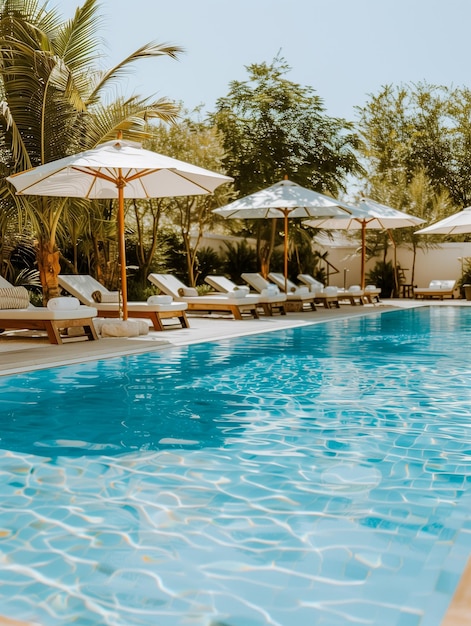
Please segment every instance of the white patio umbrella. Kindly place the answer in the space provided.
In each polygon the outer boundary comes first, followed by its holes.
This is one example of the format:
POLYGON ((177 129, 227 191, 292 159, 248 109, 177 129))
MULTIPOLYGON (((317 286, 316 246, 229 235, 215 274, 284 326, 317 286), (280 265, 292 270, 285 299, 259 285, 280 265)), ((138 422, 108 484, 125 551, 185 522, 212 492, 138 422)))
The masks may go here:
POLYGON ((415 234, 446 234, 450 235, 455 234, 463 234, 471 232, 471 207, 468 207, 460 211, 429 226, 415 232, 415 234))
POLYGON ((119 255, 121 270, 121 285, 123 305, 123 318, 127 320, 127 292, 125 246, 124 207, 124 198, 146 198, 169 197, 207 194, 212 192, 220 185, 234 179, 142 148, 140 143, 125 140, 119 138, 102 144, 95 148, 72 156, 57 160, 11 176, 6 179, 17 189, 17 195, 32 195, 85 198, 92 199, 118 199, 118 217, 119 255))
POLYGON ((316 228, 336 230, 361 230, 361 289, 365 288, 366 235, 366 229, 387 230, 395 249, 395 243, 390 231, 391 229, 416 226, 426 221, 417 217, 397 210, 393 208, 379 203, 368 198, 362 198, 357 205, 357 211, 355 215, 326 219, 306 220, 303 224, 316 228))
POLYGON ((253 219, 263 219, 284 218, 284 266, 285 288, 288 275, 289 218, 299 218, 310 217, 351 215, 355 212, 355 208, 341 201, 303 187, 291 181, 285 179, 269 187, 244 197, 222 207, 213 210, 214 213, 226 218, 253 219))

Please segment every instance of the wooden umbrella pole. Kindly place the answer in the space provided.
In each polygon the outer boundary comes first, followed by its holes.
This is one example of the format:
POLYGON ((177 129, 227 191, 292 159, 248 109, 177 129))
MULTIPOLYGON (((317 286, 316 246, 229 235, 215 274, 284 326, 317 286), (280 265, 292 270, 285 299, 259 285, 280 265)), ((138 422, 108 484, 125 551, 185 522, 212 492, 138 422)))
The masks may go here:
POLYGON ((122 316, 123 320, 127 320, 128 316, 127 297, 127 287, 126 264, 125 237, 124 206, 124 189, 125 183, 121 176, 121 170, 119 173, 119 180, 117 184, 118 190, 118 233, 119 255, 121 281, 122 303, 122 316))
POLYGON ((362 222, 361 245, 361 289, 364 290, 365 288, 365 268, 366 246, 366 222, 364 219, 362 222))
POLYGON ((398 277, 397 256, 397 248, 395 240, 392 235, 391 230, 388 229, 387 232, 389 238, 392 244, 393 248, 394 277, 394 290, 395 294, 399 294, 399 281, 398 277))
POLYGON ((288 293, 287 287, 288 273, 288 259, 289 241, 288 239, 289 235, 288 214, 285 210, 284 217, 284 281, 285 285, 284 287, 285 293, 288 293))

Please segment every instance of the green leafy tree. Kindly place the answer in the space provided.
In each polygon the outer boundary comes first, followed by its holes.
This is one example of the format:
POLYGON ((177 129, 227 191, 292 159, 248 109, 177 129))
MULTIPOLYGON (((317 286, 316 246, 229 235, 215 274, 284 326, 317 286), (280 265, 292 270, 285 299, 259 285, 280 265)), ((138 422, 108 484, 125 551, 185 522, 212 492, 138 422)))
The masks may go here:
MULTIPOLYGON (((356 152, 359 145, 359 139, 352 124, 344 120, 327 116, 321 99, 311 87, 305 87, 288 80, 285 75, 292 69, 282 58, 275 58, 272 63, 253 64, 247 67, 248 81, 231 81, 228 95, 218 100, 212 118, 221 135, 225 154, 223 162, 226 169, 234 178, 234 186, 239 196, 244 196, 268 186, 286 177, 303 186, 334 195, 345 189, 348 175, 360 175, 362 171, 356 152)), ((267 273, 274 247, 279 241, 277 220, 259 220, 252 225, 259 241, 259 256, 263 273, 267 273)))
MULTIPOLYGON (((468 175, 471 163, 469 149, 471 141, 470 124, 465 120, 470 113, 470 94, 465 90, 451 90, 422 83, 417 85, 396 87, 384 86, 379 94, 372 96, 364 107, 358 107, 359 117, 358 127, 363 138, 362 149, 366 174, 362 184, 364 194, 396 209, 410 213, 429 221, 437 220, 458 210, 468 198, 471 191, 471 182, 468 175)), ((385 262, 388 250, 392 244, 394 257, 398 245, 408 245, 413 251, 413 262, 409 281, 414 285, 415 263, 417 248, 434 246, 433 238, 414 236, 415 228, 396 229, 389 237, 381 232, 367 231, 368 249, 375 255, 382 249, 385 262)), ((394 262, 395 292, 398 292, 400 277, 399 269, 394 262)))
POLYGON ((277 182, 285 176, 300 184, 322 192, 336 194, 345 188, 347 175, 362 173, 355 150, 359 147, 359 139, 352 124, 344 120, 327 116, 321 99, 311 87, 304 87, 285 78, 291 67, 282 59, 276 57, 271 64, 254 64, 246 68, 249 75, 248 81, 232 81, 228 95, 218 100, 213 118, 218 129, 222 134, 225 153, 223 163, 234 178, 234 186, 240 195, 246 195, 277 182))
POLYGON ((119 130, 127 137, 140 138, 144 133, 146 120, 154 117, 169 121, 174 120, 178 110, 175 104, 165 99, 155 100, 138 96, 115 98, 114 86, 134 62, 144 58, 164 56, 175 58, 181 50, 176 46, 151 43, 145 45, 108 71, 98 71, 96 64, 100 56, 100 41, 97 35, 101 21, 96 0, 86 0, 70 20, 62 21, 57 11, 36 0, 4 0, 0 5, 0 152, 2 156, 3 177, 0 183, 0 199, 28 216, 37 239, 37 259, 45 299, 58 294, 57 276, 60 270, 57 241, 61 220, 67 209, 72 216, 72 200, 41 197, 15 197, 13 189, 3 179, 7 175, 61 158, 79 151, 92 148, 103 141, 115 138, 119 130))
MULTIPOLYGON (((453 90, 442 86, 432 86, 425 83, 416 85, 396 87, 384 86, 378 95, 372 96, 364 107, 357 107, 359 117, 358 127, 363 139, 362 146, 369 187, 373 189, 386 184, 392 187, 411 183, 419 172, 423 172, 429 180, 437 198, 446 192, 452 201, 448 203, 448 209, 452 212, 469 205, 471 200, 471 91, 465 88, 453 90)), ((397 207, 405 210, 405 203, 397 207)))
MULTIPOLYGON (((154 131, 152 139, 152 147, 157 151, 210 170, 224 173, 225 169, 223 162, 224 152, 221 144, 220 137, 213 125, 200 119, 194 119, 187 111, 179 122, 170 126, 161 124, 154 131)), ((219 187, 211 194, 196 196, 177 197, 166 199, 162 209, 166 215, 178 229, 184 245, 188 271, 188 282, 195 287, 198 276, 198 251, 200 247, 204 232, 210 230, 217 220, 212 210, 229 202, 233 194, 232 185, 225 184, 219 187)), ((198 118, 198 111, 194 112, 198 118)))

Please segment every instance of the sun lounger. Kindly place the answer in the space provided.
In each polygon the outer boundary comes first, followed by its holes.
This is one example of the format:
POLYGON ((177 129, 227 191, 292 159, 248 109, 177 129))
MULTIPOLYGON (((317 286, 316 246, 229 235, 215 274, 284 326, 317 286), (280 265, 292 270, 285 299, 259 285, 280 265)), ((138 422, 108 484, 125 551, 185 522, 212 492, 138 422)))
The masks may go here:
MULTIPOLYGON (((108 290, 95 279, 88 275, 67 275, 61 274, 58 279, 61 287, 66 291, 80 300, 83 304, 97 308, 99 317, 120 318, 120 307, 117 294, 108 290), (93 296, 98 294, 102 294, 102 302, 96 302, 93 296), (111 301, 114 293, 116 297, 115 302, 111 301)), ((189 327, 185 312, 188 307, 182 302, 173 302, 155 303, 151 297, 151 302, 128 302, 128 315, 132 318, 149 319, 156 331, 163 331, 171 325, 163 325, 162 319, 178 319, 179 325, 183 328, 189 327)))
POLYGON ((228 294, 211 294, 199 296, 196 290, 188 287, 176 277, 170 274, 166 274, 150 273, 147 279, 163 293, 172 296, 174 300, 181 302, 186 303, 189 311, 196 312, 196 311, 208 313, 217 312, 224 312, 232 314, 235 319, 241 320, 245 314, 258 319, 258 314, 257 309, 259 302, 258 296, 245 293, 241 291, 228 294))
POLYGON ((297 278, 309 288, 311 292, 315 294, 315 303, 323 304, 324 308, 340 308, 338 297, 338 287, 330 286, 325 287, 322 283, 308 274, 298 274, 297 278))
MULTIPOLYGON (((259 294, 276 294, 282 291, 279 285, 266 279, 259 273, 243 273, 241 278, 259 294)), ((303 311, 306 305, 309 310, 316 310, 313 296, 306 289, 306 292, 299 292, 295 294, 290 292, 284 295, 286 296, 286 300, 285 307, 286 311, 303 311)))
POLYGON ((304 282, 310 285, 312 292, 313 290, 318 298, 335 298, 337 309, 340 302, 348 302, 353 306, 358 304, 362 305, 366 302, 371 302, 370 297, 366 295, 364 291, 359 286, 355 285, 345 289, 334 286, 323 287, 322 283, 310 277, 307 279, 305 274, 301 274, 297 276, 304 282))
POLYGON ((374 285, 366 285, 364 292, 365 296, 366 297, 368 302, 372 304, 379 303, 380 299, 381 289, 377 287, 374 285))
POLYGON ((299 311, 306 310, 316 310, 314 294, 310 291, 308 287, 304 285, 297 285, 289 279, 285 280, 283 273, 270 272, 268 276, 269 280, 276 284, 281 291, 285 293, 285 283, 286 285, 286 293, 289 310, 299 311))
POLYGON ((352 306, 365 304, 365 302, 369 302, 369 299, 359 285, 353 285, 346 289, 338 289, 338 295, 339 301, 345 301, 349 302, 352 306))
POLYGON ((349 287, 349 289, 344 289, 333 286, 324 287, 322 283, 311 276, 307 274, 299 274, 298 278, 301 282, 310 287, 311 291, 316 294, 316 302, 320 302, 324 299, 324 305, 329 307, 329 301, 334 302, 333 306, 339 307, 339 301, 347 301, 352 305, 379 302, 379 295, 381 290, 372 285, 368 285, 365 290, 361 290, 360 286, 356 285, 349 287))
MULTIPOLYGON (((73 334, 73 340, 85 337, 89 340, 94 340, 98 339, 93 323, 93 318, 97 316, 97 309, 93 307, 81 306, 75 298, 71 298, 69 306, 65 299, 61 299, 60 308, 53 308, 53 303, 45 307, 37 307, 29 303, 23 308, 0 308, 0 328, 2 332, 9 330, 36 330, 45 331, 51 344, 62 344, 65 339, 71 339, 72 335, 68 336, 68 330, 72 328, 83 328, 83 335, 73 334)), ((0 289, 14 289, 13 285, 0 276, 0 289)))
MULTIPOLYGON (((257 294, 259 305, 262 309, 265 315, 270 316, 276 313, 283 315, 286 315, 285 304, 287 295, 279 293, 277 293, 257 294)), ((250 293, 250 288, 246 285, 241 286, 236 284, 224 276, 218 275, 208 275, 204 281, 220 293, 233 293, 233 292, 241 289, 246 290, 246 293, 250 293)))
POLYGON ((456 286, 456 280, 432 280, 427 287, 420 288, 416 286, 413 291, 414 295, 414 298, 432 298, 436 297, 442 300, 446 297, 454 298, 454 293, 456 286))

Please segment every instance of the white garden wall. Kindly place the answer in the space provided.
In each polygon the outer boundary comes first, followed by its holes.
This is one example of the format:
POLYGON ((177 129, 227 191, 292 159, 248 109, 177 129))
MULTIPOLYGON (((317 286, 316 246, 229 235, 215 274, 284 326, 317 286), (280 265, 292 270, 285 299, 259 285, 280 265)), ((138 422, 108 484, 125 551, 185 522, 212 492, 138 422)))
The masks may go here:
MULTIPOLYGON (((430 281, 436 279, 460 279, 462 274, 462 264, 466 266, 466 260, 471 261, 471 243, 446 243, 426 250, 418 249, 415 264, 414 284, 422 287, 427 286, 430 281)), ((360 283, 360 270, 361 260, 357 245, 341 247, 331 247, 323 246, 319 248, 323 251, 328 250, 328 261, 340 271, 336 274, 330 274, 329 279, 330 284, 343 287, 344 277, 346 277, 346 286, 360 283)), ((404 271, 406 283, 411 283, 413 260, 413 252, 407 248, 397 248, 397 262, 404 271)), ((370 271, 381 258, 378 257, 366 260, 366 274, 370 271)), ((393 250, 389 249, 387 260, 393 260, 393 250)))
MULTIPOLYGON (((466 259, 471 263, 471 243, 453 243, 440 244, 430 248, 417 250, 417 256, 415 264, 415 271, 414 284, 420 287, 427 286, 432 279, 451 279, 460 280, 462 273, 462 267, 466 265, 466 259)), ((328 261, 339 271, 335 273, 326 264, 325 269, 329 277, 329 284, 341 287, 348 286, 360 283, 360 269, 361 261, 359 249, 359 242, 347 243, 340 245, 337 241, 330 244, 316 244, 316 248, 322 252, 328 251, 328 261)), ((413 253, 408 247, 397 248, 397 262, 404 271, 406 283, 410 283, 413 260, 413 253)), ((211 233, 204 235, 200 245, 210 247, 220 252, 224 249, 224 241, 236 242, 241 238, 211 233)), ((366 266, 366 273, 368 273, 382 257, 367 259, 366 266)), ((387 260, 393 260, 393 249, 389 248, 387 260)), ((255 245, 255 240, 248 240, 249 245, 255 245)))

